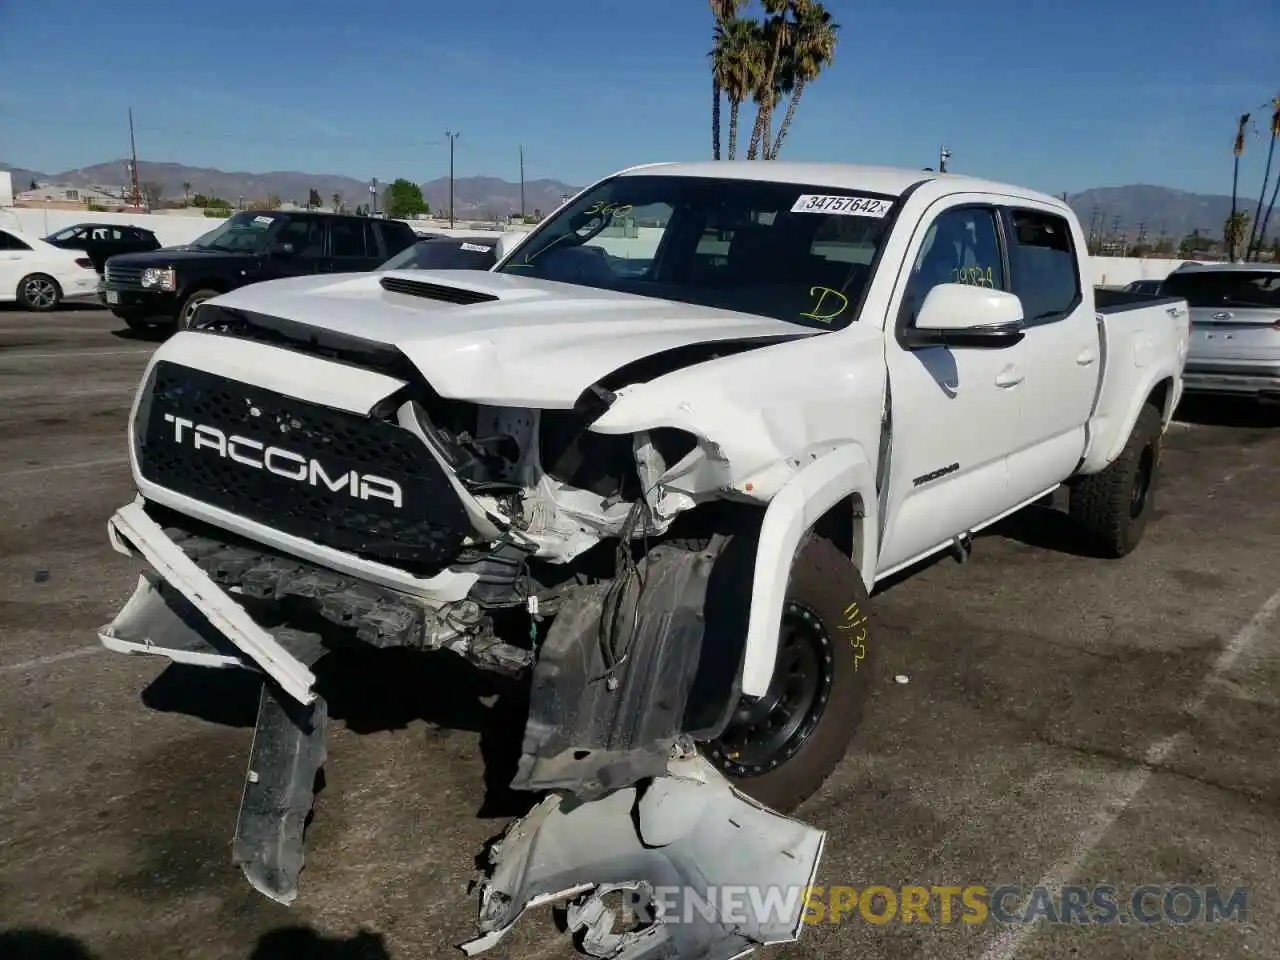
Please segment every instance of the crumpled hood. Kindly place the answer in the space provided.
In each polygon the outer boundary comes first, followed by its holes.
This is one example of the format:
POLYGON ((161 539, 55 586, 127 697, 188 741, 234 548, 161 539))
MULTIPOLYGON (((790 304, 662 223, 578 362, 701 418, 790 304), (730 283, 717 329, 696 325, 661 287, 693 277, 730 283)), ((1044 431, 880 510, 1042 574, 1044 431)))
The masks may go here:
POLYGON ((569 409, 587 386, 628 363, 670 350, 706 343, 805 337, 823 332, 764 317, 552 281, 481 271, 434 271, 408 270, 287 279, 247 286, 217 298, 214 303, 396 347, 413 362, 439 395, 497 405, 569 409), (418 294, 386 291, 381 284, 383 277, 429 285, 418 294), (453 302, 484 297, 481 302, 453 302))

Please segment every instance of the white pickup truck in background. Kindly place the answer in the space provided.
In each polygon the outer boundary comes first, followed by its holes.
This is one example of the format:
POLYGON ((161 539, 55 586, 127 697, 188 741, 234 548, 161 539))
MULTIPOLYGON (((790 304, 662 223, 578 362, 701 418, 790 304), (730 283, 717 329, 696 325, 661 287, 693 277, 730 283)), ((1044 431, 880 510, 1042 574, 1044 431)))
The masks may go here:
POLYGON ((1180 396, 1190 327, 1186 302, 1094 290, 1083 281, 1085 239, 1070 209, 1054 197, 955 175, 858 166, 719 162, 635 167, 590 186, 529 235, 503 236, 492 271, 413 271, 297 278, 253 285, 205 302, 193 325, 156 350, 136 399, 129 437, 138 498, 109 522, 115 547, 148 563, 137 592, 100 638, 111 649, 260 671, 266 681, 233 855, 252 884, 285 903, 295 898, 313 779, 324 758, 325 699, 311 667, 356 645, 448 650, 532 684, 516 788, 550 793, 498 846, 482 898, 478 951, 497 941, 531 901, 573 896, 589 953, 719 956, 799 935, 803 903, 757 924, 680 923, 614 936, 600 918, 598 897, 613 884, 754 884, 802 889, 814 879, 825 836, 785 816, 823 784, 855 735, 881 644, 869 598, 875 583, 940 551, 967 552, 971 535, 1067 484, 1071 513, 1105 556, 1122 557, 1136 547, 1149 520, 1163 434, 1180 396), (641 228, 662 233, 650 257, 616 257, 609 237, 641 228), (329 632, 300 625, 299 608, 330 622, 329 632), (502 634, 513 610, 526 626, 502 634))

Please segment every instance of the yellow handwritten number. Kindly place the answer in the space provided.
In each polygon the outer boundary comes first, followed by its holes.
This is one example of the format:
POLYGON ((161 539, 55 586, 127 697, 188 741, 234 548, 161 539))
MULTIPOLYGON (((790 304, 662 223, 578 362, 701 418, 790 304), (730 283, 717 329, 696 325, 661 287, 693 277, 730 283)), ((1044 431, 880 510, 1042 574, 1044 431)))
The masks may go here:
POLYGON ((586 215, 593 216, 597 215, 607 217, 620 216, 624 216, 633 209, 632 205, 602 202, 596 202, 589 207, 584 211, 586 215))
POLYGON ((867 638, 868 617, 860 610, 859 604, 855 601, 847 606, 844 611, 844 621, 836 630, 847 635, 851 646, 854 652, 854 670, 858 671, 858 665, 866 656, 865 642, 867 638))
POLYGON ((848 308, 849 302, 848 298, 841 292, 827 287, 817 286, 810 288, 809 295, 815 299, 810 311, 801 313, 801 317, 813 319, 825 323, 830 323, 848 308), (828 312, 822 313, 824 306, 828 308, 828 312))
POLYGON ((990 288, 994 288, 994 273, 992 267, 973 266, 953 269, 953 282, 968 285, 975 285, 990 288))

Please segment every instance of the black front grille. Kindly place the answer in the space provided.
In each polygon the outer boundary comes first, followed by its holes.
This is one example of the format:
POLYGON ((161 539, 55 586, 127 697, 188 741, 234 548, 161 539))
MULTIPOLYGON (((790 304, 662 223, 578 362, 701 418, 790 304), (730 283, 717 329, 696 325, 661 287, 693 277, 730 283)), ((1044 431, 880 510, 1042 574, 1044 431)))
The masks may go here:
POLYGON ((496 301, 500 298, 492 294, 472 290, 394 276, 385 276, 379 281, 382 288, 387 291, 461 305, 466 305, 496 301))
POLYGON ((289 534, 356 555, 423 573, 438 571, 455 558, 471 528, 464 508, 444 471, 418 437, 392 423, 311 404, 257 387, 167 362, 159 362, 152 373, 136 425, 140 471, 146 479, 165 488, 289 534))
POLYGON ((141 280, 143 272, 143 268, 117 266, 108 262, 105 271, 105 281, 113 287, 126 288, 142 288, 141 280))

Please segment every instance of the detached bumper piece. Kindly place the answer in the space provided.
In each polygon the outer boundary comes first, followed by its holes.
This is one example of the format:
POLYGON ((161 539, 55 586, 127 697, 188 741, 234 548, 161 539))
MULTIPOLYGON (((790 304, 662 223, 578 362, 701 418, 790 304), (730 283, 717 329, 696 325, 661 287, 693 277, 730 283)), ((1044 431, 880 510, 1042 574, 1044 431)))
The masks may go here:
POLYGON ((461 947, 471 957, 494 947, 528 908, 570 898, 569 923, 590 956, 612 960, 675 958, 682 960, 727 960, 749 954, 756 946, 796 941, 803 926, 806 894, 814 879, 825 841, 825 833, 765 809, 738 792, 706 761, 697 757, 672 761, 667 775, 584 804, 563 795, 552 795, 510 829, 490 852, 491 874, 481 890, 480 937, 461 947), (602 898, 620 889, 642 903, 648 898, 654 916, 637 930, 615 934, 615 917, 602 898), (722 917, 715 908, 729 899, 716 897, 716 891, 742 891, 736 900, 747 908, 722 917))
POLYGON ((288 904, 295 900, 304 859, 304 828, 313 804, 317 776, 326 759, 325 734, 327 703, 319 696, 307 707, 280 695, 271 682, 263 684, 251 757, 233 845, 233 859, 254 889, 278 902, 288 904))

